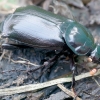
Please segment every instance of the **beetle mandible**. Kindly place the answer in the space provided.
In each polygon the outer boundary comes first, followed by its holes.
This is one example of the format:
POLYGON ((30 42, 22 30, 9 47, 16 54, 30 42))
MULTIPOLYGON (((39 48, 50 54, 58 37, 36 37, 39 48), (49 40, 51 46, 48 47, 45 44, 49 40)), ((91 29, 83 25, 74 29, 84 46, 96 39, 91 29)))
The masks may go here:
MULTIPOLYGON (((75 81, 74 76, 75 72, 74 57, 72 56, 76 55, 79 56, 83 55, 87 55, 91 57, 93 61, 99 62, 100 54, 100 46, 99 44, 95 44, 94 39, 92 35, 89 30, 84 27, 84 26, 73 20, 65 18, 65 17, 54 14, 50 12, 44 10, 38 7, 34 6, 26 6, 28 7, 23 7, 16 9, 16 11, 12 14, 9 15, 1 25, 2 37, 3 38, 9 38, 13 40, 16 40, 20 42, 24 45, 30 46, 31 47, 35 47, 55 50, 59 50, 61 52, 55 56, 55 57, 48 61, 48 63, 50 63, 56 59, 61 55, 67 50, 68 54, 70 58, 70 63, 72 68, 71 68, 73 72, 72 85, 73 88, 74 86, 75 81)), ((2 46, 5 50, 8 47, 17 47, 20 45, 10 44, 2 44, 2 46)))

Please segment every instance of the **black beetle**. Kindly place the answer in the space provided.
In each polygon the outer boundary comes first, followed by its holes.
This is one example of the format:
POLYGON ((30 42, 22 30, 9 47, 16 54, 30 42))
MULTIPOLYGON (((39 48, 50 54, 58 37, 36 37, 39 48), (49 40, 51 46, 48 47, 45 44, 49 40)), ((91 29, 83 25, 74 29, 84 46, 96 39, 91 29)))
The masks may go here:
MULTIPOLYGON (((84 27, 84 26, 73 20, 65 18, 65 17, 54 14, 50 12, 44 10, 38 7, 34 6, 26 6, 28 7, 23 7, 16 9, 16 11, 12 14, 9 15, 1 25, 2 37, 5 38, 10 38, 14 40, 16 40, 20 42, 24 45, 26 45, 32 47, 44 48, 47 49, 60 50, 61 52, 49 61, 49 63, 53 61, 61 55, 65 53, 62 53, 67 50, 68 52, 68 54, 71 60, 71 65, 73 73, 72 87, 73 85, 74 87, 74 74, 75 72, 74 59, 73 55, 77 55, 81 56, 82 55, 87 55, 92 57, 93 61, 99 61, 100 55, 100 48, 99 44, 95 44, 94 41, 94 39, 92 35, 89 31, 89 30, 84 27)), ((20 45, 10 44, 2 44, 2 47, 5 48, 8 46, 17 47, 20 45)), ((46 62, 45 65, 47 64, 46 62)))

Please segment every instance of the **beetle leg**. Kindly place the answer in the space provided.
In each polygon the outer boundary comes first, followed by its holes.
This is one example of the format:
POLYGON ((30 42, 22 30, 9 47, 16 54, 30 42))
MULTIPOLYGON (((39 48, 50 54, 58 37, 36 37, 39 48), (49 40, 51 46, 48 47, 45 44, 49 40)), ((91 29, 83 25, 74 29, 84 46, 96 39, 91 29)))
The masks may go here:
POLYGON ((37 80, 40 76, 41 77, 42 74, 48 70, 48 67, 49 69, 51 65, 52 66, 57 60, 64 52, 64 50, 61 51, 61 52, 57 54, 52 58, 49 60, 44 62, 43 65, 42 65, 38 68, 31 70, 29 71, 33 72, 41 68, 43 69, 45 66, 46 68, 46 70, 45 68, 41 74, 38 78, 36 78, 37 80))
POLYGON ((17 47, 11 44, 5 44, 7 43, 3 44, 2 43, 2 48, 5 49, 9 50, 13 49, 17 49, 17 47))
POLYGON ((2 44, 2 48, 5 49, 10 50, 22 48, 32 48, 28 46, 23 44, 12 44, 4 43, 6 44, 2 44))
POLYGON ((72 55, 70 58, 70 67, 72 71, 72 82, 71 87, 74 91, 75 83, 75 74, 76 68, 74 60, 74 57, 72 55))

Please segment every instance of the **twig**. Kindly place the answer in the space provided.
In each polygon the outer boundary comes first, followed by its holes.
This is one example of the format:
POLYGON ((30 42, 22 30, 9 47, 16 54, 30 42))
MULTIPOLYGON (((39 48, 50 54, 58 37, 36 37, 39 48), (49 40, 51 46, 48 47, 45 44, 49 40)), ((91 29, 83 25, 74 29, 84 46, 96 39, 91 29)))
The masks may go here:
POLYGON ((3 50, 2 55, 0 57, 0 62, 4 56, 6 52, 6 50, 3 50))
POLYGON ((12 13, 16 10, 14 9, 12 9, 8 11, 0 11, 1 14, 6 15, 10 13, 12 13))
MULTIPOLYGON (((31 65, 36 67, 40 67, 41 66, 36 64, 29 62, 31 61, 26 60, 22 61, 24 60, 18 60, 16 61, 12 59, 9 60, 13 62, 13 63, 24 64, 31 65)), ((9 58, 5 57, 3 57, 7 59, 9 58)))
POLYGON ((100 88, 100 85, 97 80, 93 77, 92 79, 96 82, 96 83, 100 88))
POLYGON ((22 60, 15 61, 12 59, 10 60, 14 63, 16 63, 25 64, 34 66, 39 67, 40 65, 35 64, 28 61, 20 61, 22 60))
POLYGON ((52 0, 46 0, 43 4, 43 8, 44 10, 48 10, 49 8, 50 3, 51 5, 52 0))
MULTIPOLYGON (((35 84, 31 84, 23 86, 15 87, 10 88, 0 89, 0 96, 8 95, 12 95, 13 94, 26 92, 30 91, 34 91, 44 88, 55 85, 60 83, 71 82, 72 80, 71 76, 70 78, 61 78, 57 79, 42 83, 35 84)), ((75 77, 76 81, 84 78, 91 77, 90 72, 86 72, 88 73, 84 73, 75 77)), ((97 73, 93 75, 96 76, 100 74, 100 69, 98 69, 97 73)))
POLYGON ((82 99, 78 97, 77 98, 75 94, 69 90, 64 87, 63 85, 59 84, 56 85, 63 91, 70 96, 72 96, 74 99, 76 97, 76 100, 82 100, 82 99))
POLYGON ((90 96, 95 97, 100 97, 100 95, 94 95, 85 91, 82 92, 90 96))

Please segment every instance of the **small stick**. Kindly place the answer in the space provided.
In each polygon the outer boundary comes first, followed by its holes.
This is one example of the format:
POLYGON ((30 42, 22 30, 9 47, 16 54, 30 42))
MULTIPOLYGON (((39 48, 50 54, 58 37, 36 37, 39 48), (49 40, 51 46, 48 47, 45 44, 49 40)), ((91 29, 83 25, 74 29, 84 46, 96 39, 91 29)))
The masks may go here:
POLYGON ((2 55, 0 57, 0 62, 4 56, 6 52, 7 51, 3 50, 2 55))
MULTIPOLYGON (((35 63, 31 63, 31 62, 25 59, 23 60, 18 60, 16 61, 12 59, 10 59, 11 62, 21 64, 25 64, 34 66, 39 67, 41 66, 36 64, 35 63)), ((7 59, 9 58, 5 57, 3 57, 7 59)))
POLYGON ((70 96, 71 96, 76 99, 77 100, 83 100, 81 98, 77 97, 76 96, 75 94, 66 88, 62 85, 61 84, 57 84, 58 87, 63 91, 70 96), (75 97, 76 97, 76 98, 75 98, 75 97))
POLYGON ((100 85, 97 80, 93 77, 92 79, 96 82, 96 83, 100 88, 100 85))
MULTIPOLYGON (((16 87, 18 86, 10 88, 0 89, 0 96, 8 95, 12 95, 13 94, 26 92, 30 91, 34 91, 44 88, 55 85, 60 83, 71 82, 72 80, 71 76, 69 79, 69 77, 67 78, 61 78, 49 81, 43 83, 33 84, 26 85, 22 86, 20 86, 16 87)), ((86 72, 88 73, 84 73, 75 77, 76 81, 84 78, 90 77, 93 76, 89 73, 91 72, 86 72)), ((98 69, 97 73, 93 75, 96 76, 100 74, 100 69, 98 69)))

